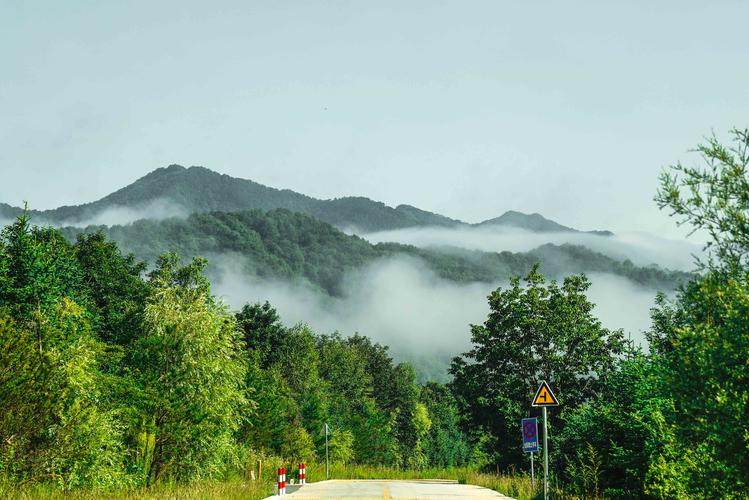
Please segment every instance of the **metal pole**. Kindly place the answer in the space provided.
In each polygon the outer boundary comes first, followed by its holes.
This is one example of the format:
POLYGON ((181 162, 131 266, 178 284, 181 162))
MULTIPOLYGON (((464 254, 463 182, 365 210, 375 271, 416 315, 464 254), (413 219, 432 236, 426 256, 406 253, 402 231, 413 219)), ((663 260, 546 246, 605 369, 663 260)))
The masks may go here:
POLYGON ((326 480, 330 479, 329 478, 329 464, 328 443, 328 426, 326 422, 325 427, 325 438, 326 460, 326 480))
POLYGON ((547 412, 547 408, 545 405, 543 408, 544 430, 544 442, 543 446, 544 450, 544 499, 548 500, 548 435, 547 412))
POLYGON ((532 488, 535 492, 535 484, 534 465, 534 453, 532 452, 530 453, 531 469, 532 488))

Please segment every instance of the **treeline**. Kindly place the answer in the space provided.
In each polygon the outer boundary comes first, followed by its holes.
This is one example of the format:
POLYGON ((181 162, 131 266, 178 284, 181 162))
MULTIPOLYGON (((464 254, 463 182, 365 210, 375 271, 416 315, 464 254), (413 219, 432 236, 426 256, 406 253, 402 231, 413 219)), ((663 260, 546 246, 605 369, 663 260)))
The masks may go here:
POLYGON ((318 335, 303 325, 285 328, 270 304, 249 304, 234 314, 212 296, 201 258, 182 266, 175 253, 162 256, 150 272, 131 255, 125 255, 101 233, 82 235, 71 245, 57 229, 34 227, 25 215, 1 231, 0 246, 0 491, 22 484, 49 482, 64 488, 105 488, 226 477, 256 465, 249 458, 264 455, 304 462, 324 457, 324 424, 329 424, 331 460, 414 468, 468 464, 474 452, 460 428, 454 396, 442 385, 420 386, 410 365, 394 363, 386 348, 361 336, 318 335))
POLYGON ((585 293, 590 284, 583 276, 569 276, 561 283, 549 282, 536 270, 489 295, 490 312, 485 323, 471 327, 473 349, 453 361, 451 390, 457 397, 465 428, 482 434, 484 441, 477 441, 501 469, 529 470, 529 459, 521 452, 519 422, 524 417, 539 415, 529 405, 540 380, 548 380, 562 406, 550 410, 552 484, 583 498, 745 498, 749 495, 749 227, 746 222, 749 215, 749 130, 733 131, 734 143, 725 148, 714 137, 697 149, 706 161, 704 168, 676 166, 663 174, 656 200, 660 207, 669 209, 678 219, 709 236, 710 258, 700 265, 701 275, 680 289, 674 301, 659 295, 652 310, 652 326, 647 333, 649 352, 625 343, 623 332, 606 330, 595 317, 585 293))

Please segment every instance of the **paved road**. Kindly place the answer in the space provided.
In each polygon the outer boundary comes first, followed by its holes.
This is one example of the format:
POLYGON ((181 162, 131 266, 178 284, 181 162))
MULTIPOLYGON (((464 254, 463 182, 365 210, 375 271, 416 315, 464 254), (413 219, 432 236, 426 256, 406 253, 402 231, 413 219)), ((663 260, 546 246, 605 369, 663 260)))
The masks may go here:
POLYGON ((463 499, 467 500, 484 499, 498 499, 513 500, 489 489, 471 485, 458 484, 452 481, 412 481, 378 480, 330 480, 306 485, 284 497, 276 497, 290 500, 313 499, 366 499, 370 500, 405 499, 413 500, 432 499, 436 500, 445 499, 463 499))

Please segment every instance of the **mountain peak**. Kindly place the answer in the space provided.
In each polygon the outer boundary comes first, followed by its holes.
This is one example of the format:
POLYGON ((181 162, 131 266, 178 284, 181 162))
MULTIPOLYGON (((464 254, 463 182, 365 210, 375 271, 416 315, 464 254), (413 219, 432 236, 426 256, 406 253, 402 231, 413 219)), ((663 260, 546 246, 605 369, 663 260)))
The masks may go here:
POLYGON ((578 233, 582 232, 602 236, 611 236, 614 234, 609 231, 581 231, 558 223, 546 218, 538 213, 528 214, 510 209, 500 216, 495 218, 484 221, 475 226, 500 226, 513 227, 535 232, 551 232, 578 233))
POLYGON ((576 232, 576 230, 562 225, 548 219, 537 213, 528 214, 513 210, 509 210, 500 216, 495 218, 484 221, 478 224, 480 226, 506 226, 515 227, 536 232, 576 232))

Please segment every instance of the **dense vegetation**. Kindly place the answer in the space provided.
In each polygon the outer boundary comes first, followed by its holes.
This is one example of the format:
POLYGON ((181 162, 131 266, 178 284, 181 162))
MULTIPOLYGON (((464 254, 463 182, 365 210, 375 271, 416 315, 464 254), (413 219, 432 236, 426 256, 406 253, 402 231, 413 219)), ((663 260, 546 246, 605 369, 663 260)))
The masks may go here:
MULTIPOLYGON (((330 426, 330 457, 335 464, 368 465, 390 476, 434 467, 526 471, 529 463, 520 449, 519 418, 534 414, 528 403, 539 380, 546 379, 555 390, 562 406, 551 412, 551 457, 554 485, 580 498, 745 498, 749 487, 749 201, 749 131, 736 131, 730 149, 713 138, 698 148, 707 163, 704 168, 676 166, 663 174, 656 201, 682 222, 710 235, 709 258, 672 301, 659 294, 653 307, 648 353, 625 342, 621 331, 605 329, 592 314, 593 305, 585 295, 590 283, 583 274, 549 282, 536 266, 488 296, 490 312, 484 324, 470 326, 472 349, 453 360, 451 384, 418 384, 412 366, 392 361, 387 348, 365 337, 318 334, 303 324, 285 328, 271 304, 248 304, 234 313, 212 296, 203 258, 182 262, 174 252, 161 255, 150 270, 101 232, 79 234, 73 244, 58 229, 33 227, 25 214, 1 231, 0 246, 0 494, 6 495, 36 482, 66 490, 81 488, 100 490, 131 486, 157 489, 170 482, 185 483, 247 474, 261 457, 268 463, 314 461, 323 455, 325 423, 330 426)), ((247 217, 272 235, 286 221, 300 220, 287 211, 270 213, 214 214, 191 217, 189 224, 225 225, 232 235, 245 230, 261 249, 271 241, 255 235, 235 217, 247 217)), ((391 251, 389 246, 374 247, 322 225, 308 243, 313 248, 320 232, 367 252, 391 251)), ((298 242, 293 241, 274 255, 292 254, 298 242)))
POLYGON ((248 304, 234 315, 212 296, 201 258, 182 266, 175 254, 165 254, 144 278, 145 267, 100 234, 82 235, 71 245, 56 229, 32 227, 24 215, 1 232, 0 247, 0 393, 3 411, 0 421, 0 491, 26 482, 49 481, 65 489, 83 487, 104 488, 227 477, 253 467, 257 456, 281 456, 293 461, 311 461, 323 452, 323 423, 331 427, 330 454, 335 464, 352 462, 415 468, 464 465, 472 459, 472 448, 459 427, 454 399, 444 386, 433 384, 420 388, 410 365, 394 363, 386 348, 360 336, 319 335, 302 325, 285 329, 270 304, 248 304))
POLYGON ((547 283, 536 271, 489 296, 491 312, 485 324, 472 326, 473 349, 454 360, 451 370, 455 377, 451 387, 458 400, 466 428, 483 436, 494 461, 507 468, 528 468, 527 458, 520 453, 517 422, 523 417, 537 414, 528 405, 539 379, 546 379, 556 391, 562 406, 551 414, 551 449, 554 477, 567 491, 583 497, 632 498, 746 498, 749 488, 749 231, 746 223, 749 212, 749 131, 735 131, 733 147, 724 147, 714 138, 698 148, 707 166, 693 169, 678 165, 663 174, 656 202, 694 229, 705 231, 710 237, 710 259, 700 264, 702 274, 682 288, 673 302, 658 295, 652 314, 652 326, 648 336, 651 351, 645 353, 622 342, 621 332, 604 330, 590 314, 591 305, 583 295, 588 284, 583 277, 570 276, 561 284, 547 283))
POLYGON ((457 282, 495 282, 526 274, 537 261, 545 273, 553 277, 561 277, 568 273, 607 272, 628 278, 641 285, 668 292, 691 277, 686 273, 663 270, 657 267, 636 267, 629 261, 621 262, 581 246, 548 244, 526 253, 499 252, 493 253, 451 248, 422 248, 392 243, 371 244, 357 236, 347 235, 316 218, 282 209, 266 212, 255 210, 229 213, 221 212, 194 214, 184 219, 142 220, 123 226, 78 228, 64 227, 61 232, 72 241, 80 233, 102 231, 128 252, 133 252, 138 258, 153 262, 165 251, 173 251, 186 258, 197 256, 229 256, 234 262, 241 262, 246 273, 251 276, 309 283, 331 295, 342 295, 345 275, 379 259, 396 256, 414 257, 425 262, 429 268, 439 276, 457 282))

